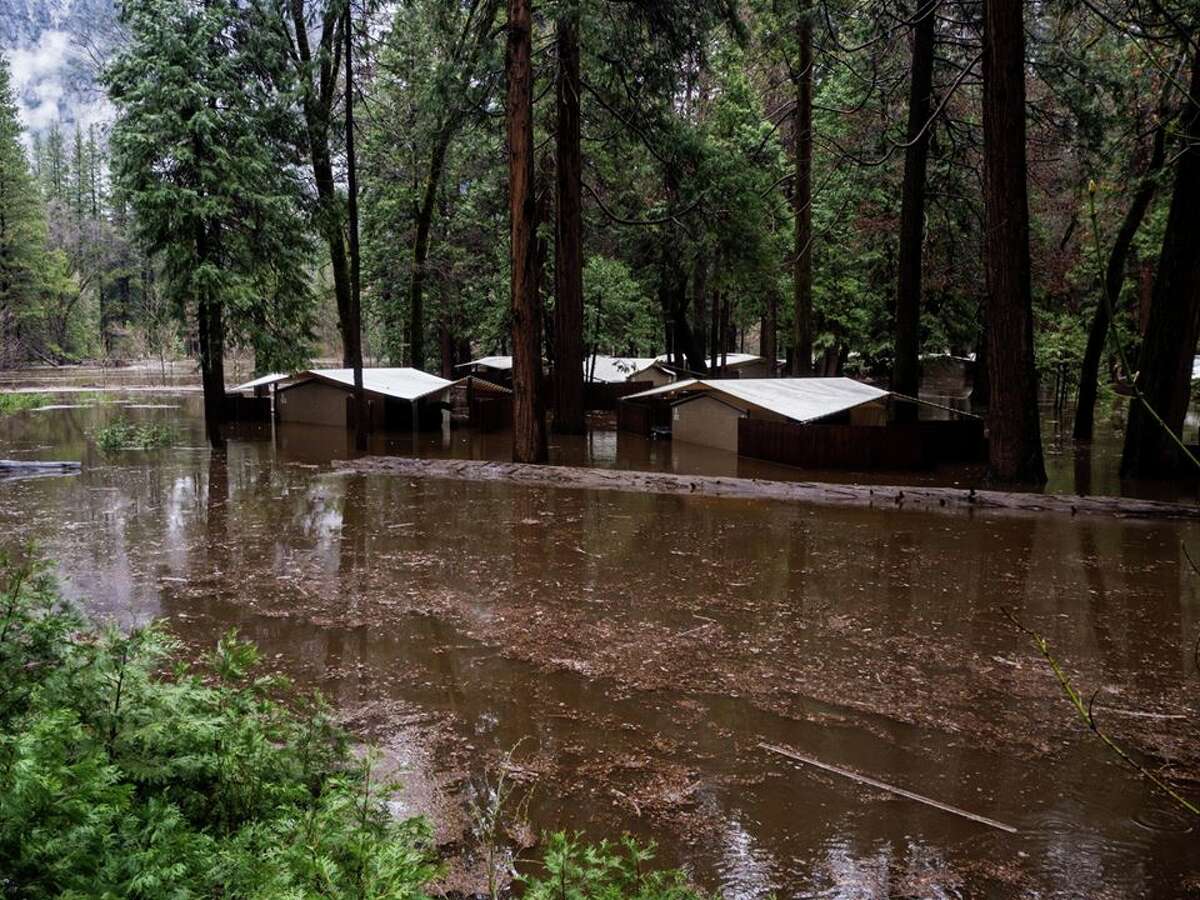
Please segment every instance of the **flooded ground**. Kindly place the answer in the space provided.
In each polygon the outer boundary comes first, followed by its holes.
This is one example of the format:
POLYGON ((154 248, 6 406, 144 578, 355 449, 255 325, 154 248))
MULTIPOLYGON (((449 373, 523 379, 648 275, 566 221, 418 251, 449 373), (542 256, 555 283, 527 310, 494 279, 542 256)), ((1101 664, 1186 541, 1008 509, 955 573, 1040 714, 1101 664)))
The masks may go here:
MULTIPOLYGON (((185 641, 204 647, 233 624, 259 644, 274 667, 331 695, 351 726, 409 767, 407 807, 435 818, 442 850, 457 861, 450 885, 465 889, 478 874, 466 808, 511 747, 533 830, 577 827, 595 839, 628 831, 660 842, 660 862, 687 866, 700 884, 733 896, 1182 896, 1200 892, 1198 833, 1100 748, 1072 717, 1053 678, 1003 611, 1044 633, 1113 732, 1195 786, 1200 766, 1200 683, 1193 649, 1200 630, 1200 585, 1181 548, 1200 547, 1200 526, 1039 516, 994 518, 405 479, 335 472, 328 463, 351 455, 340 430, 248 428, 235 431, 223 457, 205 449, 198 396, 174 392, 105 395, 0 419, 0 457, 83 460, 80 475, 0 482, 0 541, 35 540, 59 563, 65 587, 95 614, 128 622, 165 615, 185 641), (788 761, 759 747, 781 745, 1012 825, 1009 834, 788 761), (117 416, 171 422, 182 436, 174 450, 101 456, 87 435, 117 416)), ((784 475, 711 451, 633 441, 599 429, 586 439, 556 444, 558 461, 729 474, 784 475)), ((506 436, 417 437, 418 453, 507 457, 506 436)), ((412 435, 379 436, 376 452, 412 453, 412 435)), ((1073 455, 1050 457, 1062 480, 1078 469, 1073 455)), ((1103 447, 1091 464, 1094 479, 1109 471, 1103 447)))

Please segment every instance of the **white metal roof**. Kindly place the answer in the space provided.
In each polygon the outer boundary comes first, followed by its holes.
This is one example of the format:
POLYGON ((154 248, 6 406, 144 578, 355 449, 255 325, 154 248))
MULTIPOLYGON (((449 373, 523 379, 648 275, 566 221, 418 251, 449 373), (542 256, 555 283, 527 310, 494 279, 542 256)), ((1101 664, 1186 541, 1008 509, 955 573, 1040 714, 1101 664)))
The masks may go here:
POLYGON ((669 395, 671 393, 684 391, 697 385, 702 389, 708 385, 694 378, 673 382, 626 396, 625 400, 648 399, 657 396, 669 395))
POLYGON ((631 395, 624 399, 644 399, 656 396, 668 396, 673 393, 693 394, 702 392, 720 396, 775 413, 800 423, 809 422, 839 413, 863 404, 891 396, 888 391, 845 377, 804 378, 689 380, 674 383, 631 395))
MULTIPOLYGON (((708 367, 713 368, 721 366, 723 358, 727 367, 736 367, 762 360, 763 358, 757 355, 744 353, 729 353, 724 355, 711 356, 707 358, 708 367)), ((669 355, 665 354, 655 358, 655 362, 671 364, 671 359, 669 355)))
MULTIPOLYGON (((363 368, 363 390, 390 397, 411 401, 440 392, 451 386, 452 382, 414 368, 363 368)), ((298 377, 311 376, 353 387, 354 383, 353 368, 316 369, 301 373, 298 377)))
POLYGON ((272 373, 257 378, 239 385, 230 389, 230 392, 239 392, 273 384, 289 379, 292 375, 277 373, 272 373))
POLYGON ((487 356, 464 363, 458 364, 455 368, 462 368, 470 366, 486 368, 502 371, 512 370, 513 366, 513 356, 487 356))
MULTIPOLYGON (((594 359, 595 365, 592 380, 596 382, 611 383, 620 383, 630 380, 631 376, 644 370, 655 364, 657 360, 653 358, 619 357, 596 355, 594 359)), ((585 378, 593 372, 592 367, 593 357, 589 355, 584 357, 584 368, 585 378)))
POLYGON ((737 379, 706 382, 711 392, 726 395, 801 423, 817 420, 889 396, 891 392, 844 377, 823 378, 737 379))

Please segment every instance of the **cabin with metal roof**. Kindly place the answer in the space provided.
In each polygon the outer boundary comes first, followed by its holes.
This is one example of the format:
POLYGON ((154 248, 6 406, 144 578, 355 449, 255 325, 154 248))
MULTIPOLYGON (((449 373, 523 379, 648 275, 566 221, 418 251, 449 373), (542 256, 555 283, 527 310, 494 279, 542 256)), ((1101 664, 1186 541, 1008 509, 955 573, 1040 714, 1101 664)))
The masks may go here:
POLYGON ((670 435, 672 439, 791 465, 824 468, 917 468, 947 461, 975 461, 985 453, 982 420, 844 377, 817 378, 687 379, 624 397, 618 408, 618 430, 646 435, 670 435), (927 416, 914 422, 897 422, 893 413, 897 404, 914 403, 923 407, 927 416))
MULTIPOLYGON (((447 407, 452 381, 412 368, 363 368, 362 373, 368 420, 372 429, 440 428, 442 410, 447 407)), ((276 390, 276 417, 279 422, 348 427, 354 424, 354 371, 349 368, 334 369, 312 369, 297 374, 276 390)))
POLYGON ((455 369, 464 375, 473 375, 510 389, 513 383, 513 356, 495 355, 482 357, 455 365, 455 369))

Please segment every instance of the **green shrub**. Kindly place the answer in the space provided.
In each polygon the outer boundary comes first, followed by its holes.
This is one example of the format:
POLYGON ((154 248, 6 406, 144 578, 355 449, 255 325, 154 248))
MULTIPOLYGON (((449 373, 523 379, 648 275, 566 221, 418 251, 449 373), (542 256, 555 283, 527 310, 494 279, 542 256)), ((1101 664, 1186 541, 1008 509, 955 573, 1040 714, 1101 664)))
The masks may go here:
POLYGON ((4 415, 37 408, 47 405, 51 400, 46 394, 22 392, 2 392, 0 396, 0 415, 4 415))
POLYGON ((2 558, 0 570, 0 895, 30 898, 70 896, 153 897, 219 896, 257 898, 328 896, 417 898, 436 871, 429 853, 429 829, 422 820, 394 821, 385 804, 387 786, 372 782, 369 762, 358 759, 320 700, 308 699, 294 709, 274 699, 284 686, 278 679, 256 674, 257 650, 231 633, 223 637, 202 671, 192 671, 177 662, 180 646, 157 624, 128 633, 91 629, 60 602, 43 570, 2 558))
MULTIPOLYGON (((424 819, 395 820, 385 802, 394 786, 373 781, 372 756, 358 757, 319 696, 294 698, 283 679, 258 673, 258 650, 229 632, 200 666, 181 663, 181 646, 157 623, 125 633, 91 626, 60 598, 43 564, 14 559, 0 550, 0 896, 19 898, 81 897, 370 898, 423 898, 438 870, 431 853, 431 832, 424 819)), ((551 836, 542 862, 546 877, 525 879, 525 897, 657 900, 698 900, 681 872, 648 869, 654 851, 628 838, 618 844, 586 845, 561 833, 551 836)))
POLYGON ((618 843, 604 841, 596 845, 581 843, 578 835, 570 836, 560 832, 550 836, 543 858, 544 877, 526 877, 524 897, 534 900, 659 900, 702 900, 704 895, 691 888, 684 873, 678 870, 655 870, 649 867, 654 854, 654 845, 642 846, 628 835, 618 843))
POLYGON ((174 444, 176 437, 175 430, 169 425, 158 423, 138 424, 122 418, 103 427, 96 432, 95 439, 98 446, 105 452, 114 452, 122 450, 138 449, 142 450, 163 448, 174 444))

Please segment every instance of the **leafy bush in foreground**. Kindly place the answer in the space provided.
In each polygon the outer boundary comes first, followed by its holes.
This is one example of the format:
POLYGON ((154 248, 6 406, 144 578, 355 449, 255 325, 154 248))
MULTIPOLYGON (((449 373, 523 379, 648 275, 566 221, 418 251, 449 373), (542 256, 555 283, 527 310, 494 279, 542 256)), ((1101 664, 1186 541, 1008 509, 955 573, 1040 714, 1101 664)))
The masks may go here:
POLYGON ((221 639, 204 676, 172 663, 180 648, 158 625, 128 633, 87 630, 79 616, 59 603, 50 580, 37 568, 0 558, 0 895, 30 898, 68 896, 159 897, 211 896, 266 897, 346 896, 380 898, 420 897, 435 868, 428 853, 429 830, 421 820, 396 821, 388 814, 383 794, 318 701, 295 713, 271 697, 280 681, 255 674, 257 651, 231 634, 221 639))
MULTIPOLYGON (((201 672, 178 662, 181 646, 157 623, 128 633, 93 628, 60 599, 43 565, 14 560, 0 551, 0 896, 20 898, 78 897, 421 898, 438 870, 430 853, 430 831, 423 819, 394 820, 384 803, 391 786, 373 783, 369 759, 358 758, 318 697, 294 710, 275 699, 284 681, 255 673, 258 651, 231 632, 222 638, 201 672)), ((621 844, 586 845, 561 833, 550 837, 543 861, 546 877, 526 879, 524 896, 541 899, 699 900, 681 872, 647 870, 653 852, 627 837, 621 844)))
POLYGON ((171 445, 175 440, 175 430, 169 426, 159 423, 139 424, 124 420, 118 420, 99 429, 95 436, 97 444, 103 451, 108 452, 131 449, 156 449, 171 445))

